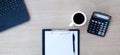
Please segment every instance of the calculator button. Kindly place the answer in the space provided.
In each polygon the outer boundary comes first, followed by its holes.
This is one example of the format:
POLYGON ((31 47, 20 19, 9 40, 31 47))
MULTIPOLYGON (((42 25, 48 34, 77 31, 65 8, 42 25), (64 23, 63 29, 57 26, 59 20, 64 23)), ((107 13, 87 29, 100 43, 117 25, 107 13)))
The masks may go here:
POLYGON ((100 26, 100 28, 103 28, 103 26, 100 26))
POLYGON ((95 29, 91 29, 94 31, 95 31, 95 29))
POLYGON ((99 24, 96 26, 101 26, 99 24))
POLYGON ((99 27, 96 28, 99 29, 99 27))
POLYGON ((91 30, 87 31, 90 32, 91 32, 91 30))
POLYGON ((93 26, 94 25, 90 25, 91 29, 93 26))
POLYGON ((103 25, 100 26, 103 27, 103 25))
POLYGON ((101 24, 101 22, 98 22, 98 24, 101 24))
POLYGON ((104 23, 100 23, 103 25, 104 25, 104 23))
POLYGON ((107 28, 102 28, 105 30, 107 28))
POLYGON ((105 33, 103 31, 101 35, 104 36, 105 33))
POLYGON ((96 28, 96 26, 92 27, 95 28, 96 28))
POLYGON ((102 31, 102 29, 99 29, 99 31, 102 31))
POLYGON ((105 32, 105 28, 104 30, 101 31, 104 32, 105 32))
POLYGON ((101 25, 101 26, 105 26, 103 25, 105 24, 101 25))
POLYGON ((95 23, 90 23, 93 25, 95 23))
POLYGON ((88 28, 90 30, 93 28, 88 28))
POLYGON ((109 22, 104 22, 107 23, 109 22))
POLYGON ((95 33, 95 31, 92 31, 92 33, 95 33))
POLYGON ((104 24, 101 24, 102 27, 104 24))
POLYGON ((93 27, 91 24, 90 27, 93 27))
POLYGON ((101 35, 101 32, 99 30, 98 35, 101 35))
POLYGON ((91 21, 94 22, 94 20, 91 21))
POLYGON ((98 32, 98 30, 95 31, 98 32))
POLYGON ((99 31, 102 31, 102 29, 99 29, 99 31))
POLYGON ((106 26, 108 25, 106 24, 105 24, 106 26))
POLYGON ((103 27, 106 28, 106 26, 103 27))
POLYGON ((97 33, 99 30, 96 30, 97 33))
POLYGON ((103 27, 100 27, 100 29, 103 29, 103 27))
POLYGON ((96 23, 95 25, 97 25, 96 23))
POLYGON ((97 23, 97 21, 94 22, 97 23))
POLYGON ((105 32, 107 30, 105 29, 102 31, 105 32))

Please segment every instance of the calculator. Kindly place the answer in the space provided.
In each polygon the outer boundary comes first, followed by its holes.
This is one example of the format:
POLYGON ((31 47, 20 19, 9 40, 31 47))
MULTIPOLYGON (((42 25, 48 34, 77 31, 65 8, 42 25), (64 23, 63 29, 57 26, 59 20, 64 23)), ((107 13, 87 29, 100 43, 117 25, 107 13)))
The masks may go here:
POLYGON ((89 33, 94 34, 99 36, 104 37, 106 33, 110 22, 111 16, 100 12, 93 12, 92 16, 90 20, 89 25, 87 31, 89 33))
POLYGON ((25 5, 24 2, 24 0, 0 0, 0 32, 8 29, 17 25, 25 22, 29 20, 29 16, 25 5))

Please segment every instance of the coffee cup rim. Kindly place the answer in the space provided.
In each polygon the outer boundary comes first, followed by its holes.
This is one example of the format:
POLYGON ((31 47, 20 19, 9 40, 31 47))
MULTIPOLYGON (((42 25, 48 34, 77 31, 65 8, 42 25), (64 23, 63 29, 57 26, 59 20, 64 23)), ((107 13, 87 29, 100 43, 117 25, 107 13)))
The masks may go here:
POLYGON ((72 23, 77 26, 82 26, 86 23, 87 19, 87 18, 84 12, 80 11, 75 11, 77 12, 74 12, 71 19, 72 19, 72 23), (85 19, 83 23, 79 24, 76 24, 73 20, 74 15, 78 13, 80 13, 84 16, 84 20, 85 19))

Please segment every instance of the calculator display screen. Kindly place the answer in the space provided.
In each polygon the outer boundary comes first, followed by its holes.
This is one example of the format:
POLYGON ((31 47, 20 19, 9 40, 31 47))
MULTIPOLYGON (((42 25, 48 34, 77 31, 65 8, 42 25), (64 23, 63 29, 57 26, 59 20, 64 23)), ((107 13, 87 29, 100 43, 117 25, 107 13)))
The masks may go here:
POLYGON ((109 20, 109 17, 105 15, 101 14, 94 14, 96 17, 101 18, 107 20, 109 20))

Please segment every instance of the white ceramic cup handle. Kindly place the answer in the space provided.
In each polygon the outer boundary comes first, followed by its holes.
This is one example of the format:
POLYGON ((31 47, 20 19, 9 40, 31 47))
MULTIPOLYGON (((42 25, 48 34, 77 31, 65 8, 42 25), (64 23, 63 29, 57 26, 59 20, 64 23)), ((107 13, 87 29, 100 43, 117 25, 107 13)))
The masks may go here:
POLYGON ((72 27, 73 25, 72 21, 69 26, 72 27))

